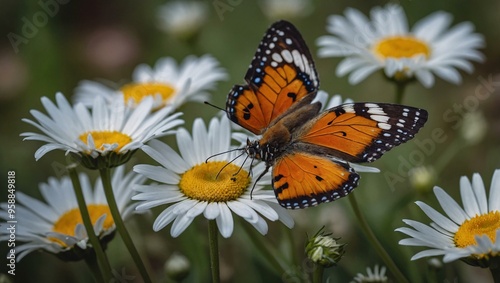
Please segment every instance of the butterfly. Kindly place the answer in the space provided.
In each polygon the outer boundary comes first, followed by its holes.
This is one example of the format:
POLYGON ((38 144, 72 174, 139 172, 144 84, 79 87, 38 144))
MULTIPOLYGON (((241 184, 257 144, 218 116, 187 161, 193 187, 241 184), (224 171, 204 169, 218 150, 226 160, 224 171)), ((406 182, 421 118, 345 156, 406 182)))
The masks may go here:
POLYGON ((262 136, 260 140, 248 141, 244 149, 250 158, 265 161, 266 167, 260 178, 272 167, 272 186, 279 204, 288 209, 304 208, 335 200, 349 194, 358 184, 359 176, 349 163, 372 162, 394 147, 411 139, 427 121, 427 110, 402 105, 382 103, 355 103, 345 104, 322 111, 320 102, 313 102, 319 87, 319 80, 311 54, 300 33, 292 24, 286 21, 277 21, 268 29, 258 47, 245 76, 246 85, 234 85, 228 96, 225 110, 230 120, 253 133, 262 136))

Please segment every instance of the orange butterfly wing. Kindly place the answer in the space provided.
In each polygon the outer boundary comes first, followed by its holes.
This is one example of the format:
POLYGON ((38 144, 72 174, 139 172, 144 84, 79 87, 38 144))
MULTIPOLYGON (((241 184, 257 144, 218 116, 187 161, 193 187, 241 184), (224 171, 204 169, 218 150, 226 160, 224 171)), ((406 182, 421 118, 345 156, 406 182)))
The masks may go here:
POLYGON ((292 110, 294 105, 306 98, 309 102, 313 99, 318 88, 319 84, 312 57, 305 43, 300 34, 293 25, 285 21, 279 21, 271 26, 266 33, 259 46, 245 77, 246 85, 235 85, 229 94, 226 105, 226 113, 231 120, 255 134, 261 134, 287 112, 292 110))
POLYGON ((428 115, 426 110, 401 105, 380 103, 354 103, 341 105, 325 111, 309 122, 299 131, 296 140, 304 150, 313 151, 319 154, 328 154, 350 162, 370 162, 377 159, 390 149, 413 138, 427 120, 428 115))
POLYGON ((293 152, 279 158, 273 166, 273 187, 278 201, 283 207, 293 209, 314 206, 320 203, 332 201, 345 196, 353 190, 357 185, 359 179, 359 175, 345 163, 336 162, 328 158, 303 152, 293 152))

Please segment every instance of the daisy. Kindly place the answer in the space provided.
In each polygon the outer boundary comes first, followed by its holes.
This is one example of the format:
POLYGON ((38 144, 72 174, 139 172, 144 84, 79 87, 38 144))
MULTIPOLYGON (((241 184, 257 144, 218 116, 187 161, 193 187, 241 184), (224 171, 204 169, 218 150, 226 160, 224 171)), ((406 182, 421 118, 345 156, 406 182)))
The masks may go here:
POLYGON ((366 269, 367 273, 366 277, 363 273, 359 273, 356 275, 351 283, 381 283, 388 282, 388 279, 386 275, 385 276, 386 269, 385 265, 380 268, 377 264, 373 269, 373 272, 368 266, 366 269))
POLYGON ((438 187, 434 187, 434 192, 447 217, 423 202, 415 202, 433 222, 429 226, 413 220, 403 220, 409 227, 395 229, 411 237, 398 242, 402 245, 428 247, 432 249, 422 251, 413 256, 412 260, 433 256, 444 255, 443 262, 449 262, 459 259, 463 259, 470 263, 483 266, 490 258, 498 256, 500 251, 500 170, 496 170, 493 175, 488 200, 483 182, 479 174, 474 174, 471 183, 464 175, 460 180, 460 190, 463 208, 442 189, 438 187))
POLYGON ((163 5, 158 8, 158 25, 160 29, 180 39, 189 39, 195 35, 203 26, 206 22, 208 18, 208 6, 205 2, 189 1, 172 1, 163 5))
POLYGON ((47 143, 39 148, 35 154, 36 161, 50 151, 57 149, 63 150, 77 158, 86 166, 90 168, 100 167, 103 161, 97 157, 108 157, 111 167, 121 164, 126 157, 130 158, 129 152, 133 152, 139 148, 146 142, 154 138, 173 133, 171 129, 183 123, 183 120, 177 119, 182 113, 167 116, 171 109, 164 108, 152 114, 153 98, 144 99, 135 109, 126 108, 123 100, 115 100, 108 106, 102 97, 95 97, 91 113, 84 105, 79 103, 72 107, 61 93, 56 93, 57 106, 46 97, 42 97, 41 101, 48 113, 48 116, 36 110, 29 111, 37 122, 24 118, 23 121, 34 126, 43 132, 43 134, 30 132, 20 134, 27 140, 38 140, 47 143))
MULTIPOLYGON (((196 217, 202 214, 208 220, 216 220, 217 227, 223 237, 229 238, 233 231, 233 213, 239 216, 251 224, 262 234, 267 234, 268 227, 263 217, 272 221, 279 220, 290 228, 295 224, 284 208, 279 206, 272 190, 263 190, 265 184, 270 184, 270 174, 265 175, 259 182, 249 174, 249 164, 243 157, 234 159, 241 152, 233 151, 229 153, 222 153, 235 148, 230 145, 231 135, 229 120, 225 118, 213 118, 207 130, 202 119, 196 119, 193 125, 193 133, 191 137, 185 129, 180 129, 177 133, 177 139, 180 155, 167 145, 158 141, 152 141, 142 149, 162 166, 142 165, 136 165, 133 170, 159 183, 153 185, 135 186, 138 193, 132 199, 141 201, 136 209, 145 210, 168 203, 170 205, 158 216, 153 225, 153 229, 157 232, 172 222, 171 235, 176 238, 189 226, 196 217)), ((252 172, 262 173, 265 167, 263 163, 253 164, 252 172)))
MULTIPOLYGON (((71 260, 81 259, 82 251, 91 246, 82 219, 70 178, 66 176, 59 180, 53 177, 49 178, 47 183, 41 183, 38 188, 45 201, 38 200, 19 191, 16 192, 16 241, 25 243, 16 246, 17 260, 19 261, 28 254, 36 250, 43 250, 57 255, 64 259, 71 260)), ((115 225, 109 210, 100 179, 96 180, 93 189, 87 175, 81 173, 79 177, 86 203, 94 229, 102 243, 107 243, 112 239, 115 229, 115 225)), ((128 219, 135 210, 130 200, 133 191, 129 188, 134 184, 142 184, 145 178, 132 172, 124 175, 124 166, 116 168, 112 178, 113 190, 117 198, 117 204, 123 219, 128 219)), ((6 220, 12 220, 9 216, 7 203, 0 203, 0 218, 6 220)), ((6 229, 1 229, 0 241, 7 241, 9 237, 6 229)))
POLYGON ((398 82, 405 82, 415 78, 426 87, 431 87, 434 83, 434 75, 457 85, 461 82, 461 77, 457 69, 472 73, 473 67, 470 61, 482 62, 485 58, 477 49, 485 46, 483 36, 473 32, 474 28, 470 22, 465 22, 448 29, 453 17, 449 14, 441 11, 436 12, 417 22, 410 31, 405 13, 400 5, 388 4, 384 8, 380 7, 372 8, 370 20, 357 10, 350 8, 345 11, 345 16, 329 16, 327 30, 334 36, 322 36, 316 41, 320 48, 318 52, 320 57, 346 57, 338 66, 336 72, 339 77, 351 73, 348 80, 352 84, 357 84, 375 71, 382 69, 387 77, 398 82))
POLYGON ((95 96, 103 97, 107 103, 111 103, 116 100, 121 99, 125 101, 128 106, 135 107, 146 97, 154 97, 154 110, 166 106, 172 106, 172 109, 176 109, 186 102, 191 101, 201 102, 209 99, 209 91, 215 88, 216 82, 226 79, 227 75, 224 69, 219 67, 219 63, 216 59, 209 55, 205 55, 201 57, 189 56, 178 66, 176 62, 173 58, 169 57, 162 58, 158 60, 153 68, 145 64, 142 64, 136 67, 132 76, 134 81, 124 85, 118 89, 112 88, 100 83, 91 81, 82 81, 75 90, 74 102, 80 102, 89 107, 92 106, 95 96))

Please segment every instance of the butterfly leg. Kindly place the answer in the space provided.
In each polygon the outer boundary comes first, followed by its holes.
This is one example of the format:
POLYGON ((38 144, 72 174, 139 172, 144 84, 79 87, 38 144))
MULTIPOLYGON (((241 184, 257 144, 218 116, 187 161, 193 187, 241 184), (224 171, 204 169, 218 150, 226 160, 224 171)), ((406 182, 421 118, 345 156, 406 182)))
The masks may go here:
POLYGON ((254 184, 251 190, 250 198, 252 201, 252 197, 253 191, 258 181, 268 172, 270 167, 272 166, 267 164, 266 163, 266 167, 264 171, 259 175, 254 183, 254 184))

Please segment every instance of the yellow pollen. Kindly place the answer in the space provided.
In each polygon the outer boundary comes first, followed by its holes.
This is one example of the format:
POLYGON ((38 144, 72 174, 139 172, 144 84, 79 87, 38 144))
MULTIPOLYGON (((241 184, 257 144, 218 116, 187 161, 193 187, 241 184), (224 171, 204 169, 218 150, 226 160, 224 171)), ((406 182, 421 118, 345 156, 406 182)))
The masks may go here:
POLYGON ((132 141, 131 137, 117 131, 92 131, 90 132, 86 132, 79 136, 80 140, 87 144, 87 138, 88 134, 91 134, 94 140, 95 148, 100 150, 104 150, 104 144, 112 144, 117 143, 118 147, 113 151, 117 153, 121 150, 121 148, 132 141))
POLYGON ((500 211, 494 211, 487 214, 479 215, 475 217, 465 221, 459 228, 454 237, 454 241, 457 247, 464 248, 471 245, 476 245, 477 243, 475 239, 475 236, 487 235, 493 243, 495 242, 496 236, 496 232, 500 227, 500 211))
POLYGON ((416 55, 423 54, 427 59, 430 55, 430 48, 426 43, 422 41, 412 37, 395 36, 393 37, 389 37, 382 40, 375 44, 374 51, 384 59, 389 57, 396 58, 410 58, 416 55))
MULTIPOLYGON (((64 235, 75 236, 74 232, 76 227, 79 223, 83 224, 83 221, 80 212, 79 208, 75 208, 64 213, 55 223, 52 229, 53 232, 56 232, 64 235)), ((114 224, 113 218, 112 217, 108 206, 106 205, 91 204, 87 206, 92 224, 94 225, 99 218, 104 214, 107 214, 103 224, 103 229, 106 230, 110 229, 114 224)), ((66 247, 65 243, 56 238, 50 237, 48 238, 52 241, 58 243, 66 247)))
POLYGON ((195 166, 182 175, 179 185, 180 189, 187 197, 201 201, 214 202, 225 202, 235 200, 246 191, 250 182, 250 178, 248 172, 233 164, 229 164, 223 168, 228 162, 222 161, 203 163, 195 166))
POLYGON ((121 89, 124 95, 124 99, 126 103, 132 100, 136 104, 140 103, 144 97, 155 95, 159 95, 162 97, 162 101, 165 102, 169 100, 173 96, 175 89, 171 85, 160 83, 156 83, 150 82, 152 83, 133 83, 124 85, 121 89))

